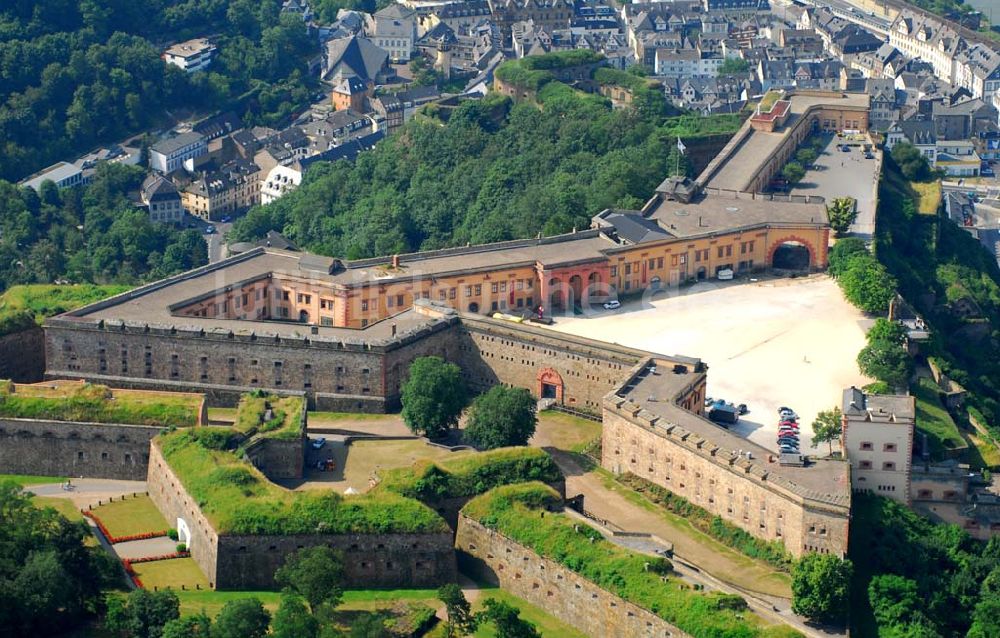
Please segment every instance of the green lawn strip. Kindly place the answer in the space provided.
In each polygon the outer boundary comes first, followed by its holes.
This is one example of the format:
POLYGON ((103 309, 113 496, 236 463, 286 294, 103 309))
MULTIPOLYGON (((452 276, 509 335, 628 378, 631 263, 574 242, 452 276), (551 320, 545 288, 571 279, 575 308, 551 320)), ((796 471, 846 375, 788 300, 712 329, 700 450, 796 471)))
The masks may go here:
POLYGON ((581 452, 593 439, 600 437, 602 429, 601 423, 573 415, 551 410, 546 410, 538 414, 538 428, 545 428, 548 437, 556 448, 577 452, 581 452))
POLYGON ((217 421, 221 422, 234 423, 236 418, 237 410, 236 408, 217 408, 209 407, 207 410, 209 421, 217 421))
POLYGON ((152 394, 123 391, 113 391, 103 385, 87 384, 66 386, 55 389, 47 386, 18 386, 15 393, 12 383, 0 382, 0 416, 15 418, 29 418, 100 423, 123 423, 139 425, 192 426, 197 423, 201 400, 198 395, 173 393, 152 394))
MULTIPOLYGON (((519 609, 521 618, 535 625, 544 638, 589 638, 585 634, 546 612, 542 609, 510 593, 498 588, 486 588, 479 591, 479 596, 472 609, 477 612, 482 610, 484 601, 489 598, 493 598, 511 605, 519 609)), ((495 626, 490 623, 485 623, 477 629, 473 635, 477 638, 495 638, 496 634, 495 626)))
POLYGON ((132 564, 132 568, 141 581, 145 589, 151 590, 168 588, 175 589, 180 595, 182 586, 188 589, 196 590, 199 584, 203 590, 209 590, 209 582, 193 558, 188 557, 138 563, 132 564))
POLYGON ((938 460, 942 459, 946 451, 967 447, 953 419, 941 403, 937 386, 930 378, 920 378, 917 383, 912 386, 911 391, 916 399, 916 426, 918 431, 926 433, 933 457, 938 460))
POLYGON ((170 528, 169 524, 147 495, 143 495, 119 500, 94 508, 92 512, 112 535, 117 537, 164 531, 170 528))
POLYGON ((420 461, 407 468, 396 468, 385 472, 376 492, 393 492, 412 498, 426 500, 477 495, 496 486, 528 481, 554 482, 562 478, 562 474, 550 456, 542 449, 527 447, 514 447, 499 449, 437 461, 420 461))
POLYGON ((228 428, 204 427, 190 430, 181 430, 158 437, 153 444, 159 445, 169 465, 218 531, 254 535, 315 533, 318 529, 329 534, 360 533, 436 533, 449 531, 446 522, 432 510, 419 502, 388 491, 355 496, 342 496, 333 492, 318 490, 291 492, 272 483, 255 468, 232 452, 211 447, 220 444, 217 434, 226 432, 228 428))
POLYGON ((740 588, 785 598, 791 598, 791 576, 763 562, 750 557, 722 543, 696 527, 687 519, 671 512, 651 501, 642 494, 619 483, 614 476, 599 467, 596 471, 607 489, 621 496, 630 503, 658 516, 677 532, 693 540, 703 546, 705 551, 721 556, 739 568, 727 573, 710 573, 713 577, 740 588))
MULTIPOLYGON (((180 601, 180 612, 182 616, 193 615, 203 611, 209 616, 214 618, 226 603, 235 600, 254 597, 260 599, 264 605, 272 614, 278 607, 282 593, 273 591, 234 591, 190 590, 174 590, 180 601)), ((148 564, 144 563, 134 567, 141 567, 148 564)), ((191 559, 173 559, 177 560, 193 560, 191 559)))
POLYGON ((320 421, 343 421, 347 420, 354 421, 395 421, 399 419, 399 415, 395 414, 359 413, 317 411, 309 411, 308 418, 311 423, 313 420, 320 421))
POLYGON ((746 609, 746 602, 742 597, 718 592, 698 592, 672 574, 669 561, 629 551, 609 542, 594 529, 576 524, 564 515, 544 511, 544 507, 556 505, 561 500, 554 491, 538 482, 500 487, 470 501, 462 510, 465 515, 573 571, 608 591, 648 610, 696 638, 721 636, 774 637, 782 628, 765 626, 764 622, 746 609))
POLYGON ((67 477, 42 476, 34 475, 0 474, 0 481, 12 481, 17 483, 22 486, 28 486, 55 483, 63 483, 67 477))
POLYGON ((55 285, 40 284, 13 286, 0 295, 0 335, 24 329, 41 323, 44 318, 72 310, 125 291, 129 286, 113 285, 102 286, 89 284, 67 285, 55 285))

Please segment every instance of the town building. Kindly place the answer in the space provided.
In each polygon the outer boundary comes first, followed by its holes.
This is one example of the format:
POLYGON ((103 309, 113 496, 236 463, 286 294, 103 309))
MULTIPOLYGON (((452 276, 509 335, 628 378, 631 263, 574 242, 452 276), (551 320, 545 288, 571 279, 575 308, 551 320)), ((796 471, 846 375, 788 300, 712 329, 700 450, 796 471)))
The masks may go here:
POLYGON ((183 221, 184 209, 179 192, 170 180, 159 174, 152 173, 144 181, 140 190, 140 196, 142 203, 148 208, 150 220, 154 222, 179 224, 183 221))
POLYGON ((215 45, 205 38, 198 38, 172 45, 163 51, 162 57, 166 63, 176 66, 189 73, 207 69, 211 64, 214 55, 217 49, 215 45))
POLYGON ((257 165, 242 159, 236 159, 217 167, 209 165, 192 177, 177 177, 181 184, 181 198, 185 209, 191 214, 209 221, 217 221, 226 216, 260 203, 260 169, 257 165))
POLYGON ((854 490, 868 492, 910 504, 910 479, 916 415, 915 397, 904 395, 881 395, 869 394, 853 386, 844 390, 842 405, 842 427, 841 442, 844 458, 851 463, 851 485, 854 490))
POLYGON ((260 196, 262 205, 269 204, 301 184, 303 170, 297 162, 290 165, 276 165, 268 172, 261 185, 260 196))
POLYGON ((181 168, 186 160, 199 157, 208 153, 207 143, 204 136, 194 131, 183 133, 161 140, 150 147, 149 154, 150 168, 164 174, 169 174, 181 168))
POLYGON ((388 52, 389 58, 394 62, 406 62, 411 58, 417 35, 417 12, 398 3, 393 3, 374 13, 371 26, 368 30, 368 37, 378 47, 388 52))
POLYGON ((76 165, 66 162, 58 162, 20 181, 17 185, 39 191, 44 181, 51 181, 59 188, 67 188, 85 184, 83 170, 76 165))
POLYGON ((367 98, 369 94, 369 86, 362 80, 356 76, 351 77, 342 77, 335 84, 331 94, 333 108, 337 110, 344 110, 351 109, 357 111, 364 111, 367 98))
POLYGON ((389 74, 389 52, 375 45, 370 39, 353 35, 327 42, 325 46, 322 79, 331 82, 344 78, 356 77, 371 88, 385 80, 389 74))

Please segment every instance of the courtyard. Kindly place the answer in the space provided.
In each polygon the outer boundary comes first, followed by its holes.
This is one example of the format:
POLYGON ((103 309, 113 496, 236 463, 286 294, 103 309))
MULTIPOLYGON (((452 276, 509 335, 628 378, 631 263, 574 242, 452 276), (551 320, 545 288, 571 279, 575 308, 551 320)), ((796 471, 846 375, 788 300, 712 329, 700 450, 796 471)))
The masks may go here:
MULTIPOLYGON (((627 302, 619 310, 574 317, 559 317, 552 328, 558 331, 669 355, 685 355, 701 358, 709 367, 707 392, 710 397, 748 406, 749 411, 732 430, 769 449, 776 449, 777 408, 788 405, 800 415, 802 452, 811 453, 812 422, 819 411, 839 405, 843 388, 870 383, 857 369, 855 357, 865 343, 865 332, 872 322, 844 299, 835 281, 823 274, 794 279, 768 278, 730 282, 706 282, 646 299, 627 302)), ((815 452, 827 453, 825 444, 815 452)))
POLYGON ((852 234, 868 241, 873 236, 875 225, 875 191, 880 169, 880 150, 873 150, 874 159, 866 159, 859 141, 851 141, 848 153, 837 148, 846 142, 845 138, 830 135, 825 137, 827 143, 812 167, 808 169, 803 180, 791 190, 794 195, 818 195, 824 197, 828 205, 833 199, 850 196, 856 200, 858 215, 850 230, 852 234))

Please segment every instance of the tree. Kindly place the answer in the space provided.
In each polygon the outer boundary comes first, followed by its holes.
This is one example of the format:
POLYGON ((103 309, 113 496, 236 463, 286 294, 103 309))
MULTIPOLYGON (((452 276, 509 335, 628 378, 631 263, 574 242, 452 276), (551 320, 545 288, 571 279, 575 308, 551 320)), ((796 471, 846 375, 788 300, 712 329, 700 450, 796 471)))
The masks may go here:
POLYGON ((890 302, 896 294, 897 281, 870 253, 856 253, 850 257, 839 276, 838 281, 847 299, 864 312, 879 314, 886 312, 890 302))
POLYGON ((125 599, 115 597, 110 600, 106 620, 106 624, 109 629, 127 633, 131 638, 160 638, 165 624, 172 620, 179 618, 179 600, 176 594, 168 589, 152 592, 140 588, 130 592, 125 599))
POLYGON ((212 638, 263 638, 267 635, 270 619, 270 615, 257 597, 250 597, 233 600, 226 603, 217 616, 212 632, 212 638))
POLYGON ((272 638, 315 638, 319 630, 319 622, 311 615, 309 610, 299 597, 287 594, 282 597, 280 605, 274 616, 272 623, 272 638))
POLYGON ((899 322, 880 317, 875 322, 869 330, 866 336, 868 342, 873 342, 880 341, 899 346, 901 346, 905 343, 907 335, 907 330, 905 326, 899 322))
POLYGON ((793 612, 816 620, 834 622, 840 622, 845 619, 848 607, 850 583, 853 571, 853 566, 850 560, 841 559, 831 554, 806 553, 794 567, 792 576, 793 612))
POLYGON ((975 608, 973 614, 973 622, 966 638, 988 638, 1000 636, 1000 597, 995 593, 983 593, 982 598, 975 608))
POLYGON ((803 147, 796 152, 796 160, 805 167, 811 166, 815 162, 818 157, 817 153, 813 148, 807 147, 803 147))
POLYGON ((536 413, 537 403, 528 390, 522 388, 506 387, 497 385, 475 399, 470 409, 464 435, 475 445, 481 449, 492 449, 500 447, 525 445, 535 432, 537 420, 536 413))
POLYGON ((899 166, 900 170, 906 178, 912 181, 922 181, 927 179, 930 175, 930 167, 927 158, 915 147, 912 144, 905 142, 895 144, 891 151, 891 156, 894 162, 899 166))
POLYGON ((409 377, 403 385, 401 390, 402 416, 408 427, 415 433, 425 435, 430 438, 439 438, 445 436, 450 428, 455 426, 466 402, 466 392, 461 370, 457 365, 446 362, 438 356, 418 357, 410 364, 409 377))
POLYGON ((750 68, 750 64, 747 60, 740 58, 727 58, 719 65, 718 72, 719 76, 729 75, 747 72, 750 68))
POLYGON ((168 621, 163 627, 161 638, 210 638, 211 632, 211 620, 203 611, 197 614, 168 621))
POLYGON ((798 184, 805 177, 805 170, 801 164, 795 161, 790 161, 782 168, 782 176, 792 185, 798 184))
POLYGON ((302 549, 288 556, 284 565, 275 572, 275 583, 302 596, 309 604, 311 610, 314 614, 321 604, 327 604, 334 608, 339 604, 343 591, 344 570, 342 554, 326 546, 317 546, 302 549))
POLYGON ((835 232, 837 236, 844 236, 857 217, 856 202, 852 197, 835 198, 827 208, 828 215, 831 227, 835 232))
POLYGON ((448 618, 445 628, 447 638, 454 638, 471 634, 476 630, 476 619, 471 610, 471 606, 459 585, 450 583, 440 587, 438 591, 438 597, 445 606, 448 618))
POLYGON ((504 602, 491 598, 484 600, 484 610, 477 614, 477 622, 490 622, 495 625, 497 638, 538 638, 542 637, 533 624, 520 618, 518 609, 504 602))
POLYGON ((389 638, 390 634, 386 626, 385 617, 379 613, 367 613, 358 617, 351 625, 349 634, 349 638, 389 638))
POLYGON ((912 373, 912 360, 902 346, 884 341, 872 341, 861 350, 857 356, 857 361, 859 369, 863 374, 881 381, 894 388, 901 388, 906 386, 912 373))
POLYGON ((842 414, 839 407, 835 407, 831 410, 821 411, 813 422, 812 427, 814 434, 812 447, 816 448, 818 444, 824 442, 828 443, 829 449, 829 453, 832 454, 832 445, 833 441, 839 441, 841 436, 842 420, 842 414))
POLYGON ((851 237, 840 239, 829 249, 828 258, 829 265, 828 270, 831 275, 836 278, 846 270, 848 261, 851 256, 861 253, 867 253, 868 251, 863 240, 856 237, 851 237))

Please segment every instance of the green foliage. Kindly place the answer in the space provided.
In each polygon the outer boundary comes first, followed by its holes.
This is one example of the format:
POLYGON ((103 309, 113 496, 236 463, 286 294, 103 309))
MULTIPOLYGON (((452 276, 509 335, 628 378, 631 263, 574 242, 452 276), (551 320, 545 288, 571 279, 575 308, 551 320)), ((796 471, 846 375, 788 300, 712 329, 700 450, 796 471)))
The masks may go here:
POLYGON ((102 588, 111 584, 117 574, 115 566, 100 547, 87 547, 84 540, 91 534, 83 521, 71 522, 51 508, 35 508, 29 494, 22 493, 20 485, 9 481, 0 481, 0 607, 0 627, 11 636, 44 636, 59 635, 91 619, 102 603, 102 588))
POLYGON ((792 573, 793 611, 811 619, 838 623, 847 619, 850 587, 853 570, 852 562, 829 554, 806 553, 796 564, 792 573))
POLYGON ((289 534, 404 533, 434 533, 447 531, 447 524, 434 512, 417 501, 388 491, 358 496, 345 497, 334 492, 318 491, 290 492, 270 482, 257 470, 231 452, 204 447, 198 433, 219 428, 195 428, 164 434, 156 439, 167 462, 180 479, 184 487, 218 531, 252 535, 289 534))
POLYGON ((718 75, 721 76, 744 73, 750 70, 750 62, 741 58, 728 58, 718 67, 718 75))
POLYGON ((767 541, 754 537, 742 529, 725 521, 721 517, 714 515, 703 508, 666 489, 633 474, 629 473, 619 477, 619 481, 644 495, 654 503, 673 513, 686 519, 697 529, 726 545, 746 555, 763 561, 781 570, 790 571, 793 561, 792 557, 780 541, 767 541))
POLYGON ((545 92, 542 104, 516 103, 498 93, 467 101, 453 111, 446 125, 418 117, 354 162, 318 163, 309 168, 300 187, 268 205, 254 208, 236 223, 228 238, 232 241, 255 240, 271 230, 280 230, 303 249, 350 259, 570 232, 573 227, 586 228, 594 212, 611 207, 636 207, 648 199, 674 164, 669 155, 680 135, 687 143, 711 135, 731 135, 741 124, 739 115, 693 116, 650 120, 628 109, 613 110, 607 100, 573 90, 545 92))
POLYGON ((856 252, 848 257, 842 267, 838 266, 837 280, 847 300, 866 313, 879 314, 887 311, 889 304, 896 294, 897 281, 875 257, 867 252, 856 252))
POLYGON ((258 598, 252 597, 230 601, 225 604, 216 619, 212 631, 212 638, 264 638, 267 634, 270 621, 270 615, 258 598))
POLYGON ((853 498, 850 553, 856 572, 852 588, 852 635, 877 635, 883 638, 902 636, 965 636, 974 622, 976 605, 996 598, 993 583, 1000 583, 1000 539, 994 538, 988 543, 977 543, 956 525, 935 524, 897 501, 858 492, 853 498))
POLYGON ((557 79, 557 72, 562 69, 589 64, 594 64, 603 60, 603 56, 588 49, 578 49, 574 50, 563 51, 505 61, 495 71, 494 76, 502 82, 513 85, 523 90, 537 91, 548 83, 557 79))
POLYGON ((132 638, 162 638, 164 625, 168 622, 179 618, 179 600, 176 594, 169 589, 159 592, 151 592, 142 588, 131 591, 126 598, 114 597, 110 598, 105 624, 109 629, 125 633, 132 638))
POLYGON ((832 445, 834 441, 839 441, 841 436, 842 426, 842 416, 841 409, 836 406, 832 409, 819 412, 812 424, 812 428, 814 433, 812 447, 816 448, 818 444, 824 442, 828 443, 830 453, 832 454, 832 445))
POLYGON ((782 168, 782 176, 792 185, 798 184, 805 177, 805 170, 799 162, 795 161, 790 161, 782 168))
POLYGON ((247 436, 260 435, 266 438, 283 439, 299 439, 304 433, 304 421, 305 401, 304 397, 270 395, 265 392, 243 394, 238 405, 233 428, 247 436), (272 414, 270 419, 265 421, 266 412, 270 407, 272 414))
POLYGON ((319 631, 319 622, 311 615, 309 610, 299 597, 285 594, 282 598, 280 605, 273 618, 271 637, 276 638, 315 638, 319 631))
POLYGON ((835 244, 830 249, 828 255, 829 266, 828 270, 831 276, 838 277, 845 272, 850 259, 853 255, 868 252, 863 240, 856 237, 850 237, 837 240, 835 244))
POLYGON ((826 207, 831 227, 835 232, 839 236, 845 235, 857 216, 856 201, 851 197, 834 198, 830 206, 826 207))
POLYGON ((318 546, 300 550, 288 556, 284 565, 275 572, 275 581, 278 585, 295 592, 307 601, 313 614, 323 603, 335 608, 339 603, 343 593, 344 566, 342 554, 326 546, 318 546))
POLYGON ((915 147, 911 144, 904 142, 895 144, 891 152, 891 157, 906 178, 912 181, 924 181, 930 177, 930 166, 926 157, 915 147))
MULTIPOLYGON (((177 229, 169 225, 154 223, 128 199, 128 192, 138 190, 145 172, 137 166, 103 163, 96 168, 92 183, 85 187, 65 189, 43 199, 31 189, 17 187, 0 179, 0 291, 14 284, 48 283, 64 279, 73 282, 113 283, 122 284, 162 277, 207 263, 206 243, 197 231, 177 229)), ((25 290, 25 296, 32 298, 38 292, 38 300, 24 303, 37 314, 45 314, 101 296, 99 289, 56 287, 25 290)))
POLYGON ((946 456, 947 451, 966 447, 966 443, 962 437, 954 420, 942 403, 938 386, 931 378, 922 377, 910 386, 910 390, 916 401, 916 427, 919 432, 926 435, 932 460, 943 460, 946 456))
POLYGON ((447 638, 455 638, 473 633, 477 625, 477 618, 471 613, 471 606, 459 585, 450 582, 440 587, 438 591, 438 598, 445 606, 448 619, 445 626, 445 633, 447 638))
POLYGON ((15 286, 0 294, 0 336, 29 328, 41 323, 45 318, 66 312, 120 293, 126 290, 126 286, 100 286, 88 284, 76 285, 43 285, 15 286))
POLYGON ((907 330, 904 325, 899 322, 880 317, 875 322, 869 330, 866 337, 869 342, 881 341, 893 345, 903 346, 905 342, 907 334, 907 330))
POLYGON ((129 393, 125 391, 117 391, 113 394, 107 386, 85 384, 78 386, 72 385, 53 391, 44 387, 20 386, 14 391, 11 385, 0 386, 0 416, 82 422, 169 426, 194 426, 198 421, 200 400, 197 396, 165 393, 154 395, 129 393))
POLYGON ((234 108, 253 122, 273 124, 306 104, 317 81, 309 76, 308 59, 318 52, 318 44, 299 17, 279 14, 281 3, 250 0, 213 0, 201 2, 174 0, 110 0, 78 2, 45 1, 0 3, 0 172, 1 178, 18 179, 43 166, 166 122, 167 110, 234 108), (162 44, 210 33, 219 50, 210 71, 189 74, 159 58, 162 44))
POLYGON ((205 613, 201 612, 194 615, 183 617, 168 621, 163 627, 161 638, 210 638, 211 632, 211 620, 205 613))
POLYGON ((497 486, 534 481, 553 483, 563 478, 559 469, 550 456, 541 449, 526 447, 494 450, 478 454, 437 462, 419 461, 411 467, 388 470, 376 491, 389 490, 410 498, 432 501, 478 495, 497 486))
POLYGON ((561 503, 558 494, 538 482, 499 487, 470 501, 461 511, 464 515, 554 561, 616 595, 656 614, 696 638, 774 636, 772 630, 758 625, 755 618, 747 618, 743 606, 736 603, 731 595, 698 592, 671 575, 671 565, 668 560, 633 553, 607 541, 595 530, 587 525, 574 522, 563 515, 545 510, 561 503))
POLYGON ((537 402, 527 389, 496 385, 475 399, 470 409, 464 435, 475 445, 481 449, 492 449, 510 446, 525 446, 534 434, 537 422, 537 402))
MULTIPOLYGON (((818 157, 818 153, 814 149, 809 146, 805 146, 797 151, 795 157, 798 162, 805 167, 812 165, 818 157)), ((833 201, 836 203, 837 199, 833 201)))
POLYGON ((439 438, 447 435, 449 429, 455 427, 466 402, 466 390, 461 370, 456 364, 446 362, 438 356, 418 357, 410 364, 408 377, 401 389, 402 416, 409 429, 415 433, 425 435, 430 438, 439 438))
POLYGON ((491 623, 495 626, 497 638, 541 638, 541 635, 532 623, 520 618, 518 609, 507 603, 493 598, 489 598, 484 601, 484 610, 477 615, 477 622, 482 623, 491 623))
POLYGON ((865 346, 857 356, 858 369, 865 375, 876 379, 893 388, 902 388, 906 386, 912 372, 913 364, 908 354, 901 346, 882 341, 874 341, 865 346))

